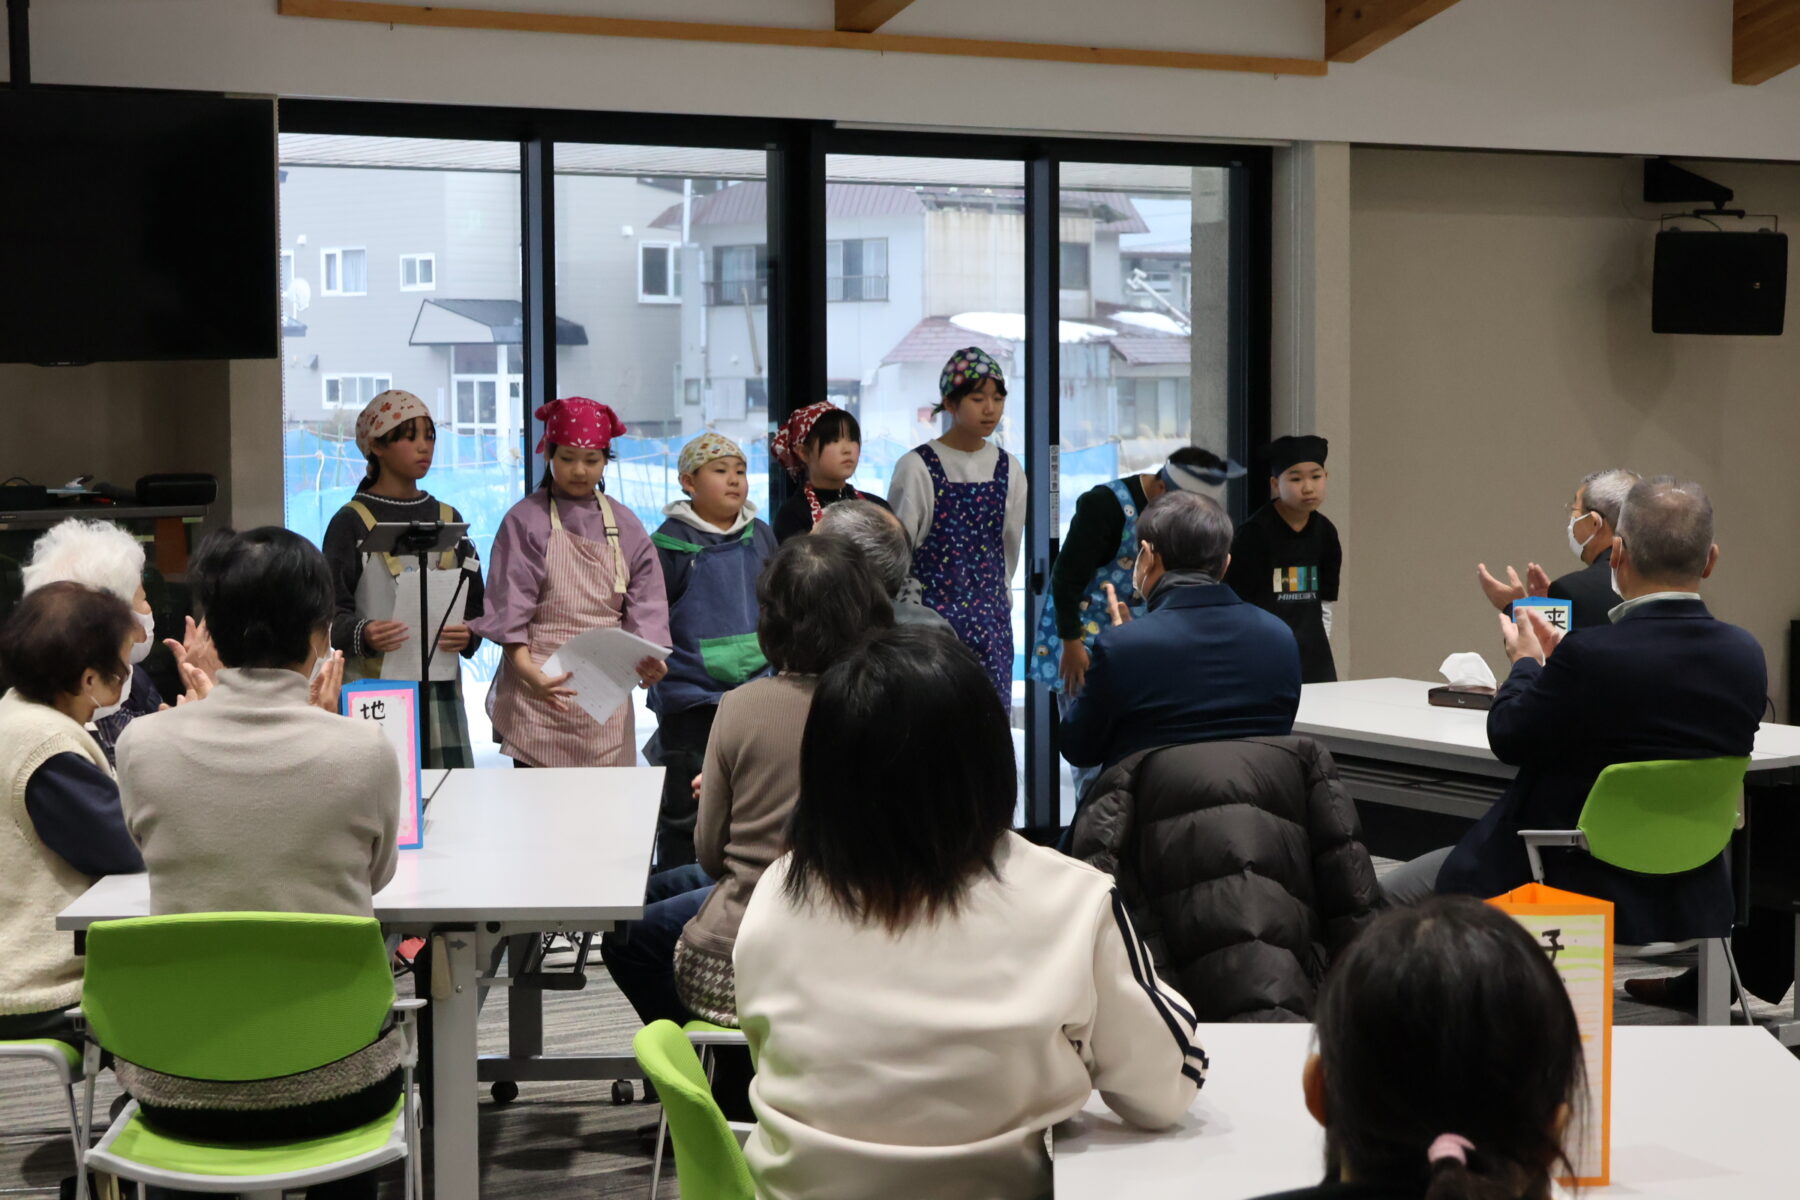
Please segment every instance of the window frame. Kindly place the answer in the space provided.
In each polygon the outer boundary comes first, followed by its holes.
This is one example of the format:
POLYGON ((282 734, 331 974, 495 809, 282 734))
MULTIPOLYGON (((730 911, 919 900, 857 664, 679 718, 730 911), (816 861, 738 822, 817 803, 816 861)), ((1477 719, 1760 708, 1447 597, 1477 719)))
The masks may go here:
POLYGON ((827 303, 883 303, 891 299, 889 263, 890 237, 884 236, 845 238, 826 241, 826 260, 825 290, 827 303), (877 275, 866 270, 867 246, 881 244, 883 270, 877 275), (846 272, 851 244, 857 247, 857 273, 853 275, 846 272), (879 295, 869 295, 870 283, 879 281, 879 295), (832 273, 834 247, 836 248, 837 274, 832 273), (849 295, 851 280, 856 282, 856 295, 849 295))
MULTIPOLYGON (((437 291, 436 252, 401 253, 398 257, 398 278, 399 290, 403 292, 437 291), (419 263, 429 263, 431 267, 431 281, 427 283, 419 283, 407 284, 406 279, 406 267, 408 262, 419 263)), ((418 276, 415 269, 415 281, 418 276)))
POLYGON ((368 371, 321 373, 321 408, 327 411, 358 411, 374 396, 393 387, 393 376, 392 372, 368 371), (347 379, 384 381, 381 386, 372 389, 369 396, 347 404, 341 399, 342 381, 347 379), (330 384, 335 381, 339 384, 340 399, 335 403, 329 398, 330 384))
POLYGON ((680 267, 681 242, 648 239, 638 242, 637 259, 637 298, 639 303, 646 304, 678 305, 682 303, 682 277, 680 267), (664 293, 647 292, 645 288, 645 252, 649 249, 661 249, 665 255, 665 269, 669 290, 664 293))
POLYGON ((318 294, 322 296, 343 297, 363 296, 368 294, 368 252, 366 246, 338 246, 320 248, 320 277, 321 283, 318 294), (343 289, 343 255, 348 252, 363 253, 363 290, 351 291, 343 289), (335 272, 338 286, 334 288, 327 286, 327 282, 335 272))

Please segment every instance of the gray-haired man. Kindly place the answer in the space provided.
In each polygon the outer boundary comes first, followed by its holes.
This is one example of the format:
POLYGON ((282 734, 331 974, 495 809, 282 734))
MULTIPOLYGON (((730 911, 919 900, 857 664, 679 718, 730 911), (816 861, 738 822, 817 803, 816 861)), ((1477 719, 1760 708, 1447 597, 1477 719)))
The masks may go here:
POLYGON ((895 624, 930 626, 954 632, 945 618, 919 601, 917 587, 909 587, 913 551, 904 528, 892 511, 866 500, 846 500, 827 507, 812 532, 829 532, 846 538, 868 558, 894 601, 895 624))
POLYGON ((1612 547, 1625 497, 1640 478, 1636 472, 1616 468, 1591 473, 1580 481, 1569 508, 1567 534, 1570 549, 1586 566, 1551 581, 1542 566, 1530 563, 1524 583, 1509 565, 1505 582, 1493 577, 1484 564, 1478 564, 1478 581, 1495 608, 1507 612, 1512 602, 1530 595, 1569 601, 1572 607, 1572 628, 1583 629, 1607 624, 1609 611, 1621 601, 1612 584, 1612 547))

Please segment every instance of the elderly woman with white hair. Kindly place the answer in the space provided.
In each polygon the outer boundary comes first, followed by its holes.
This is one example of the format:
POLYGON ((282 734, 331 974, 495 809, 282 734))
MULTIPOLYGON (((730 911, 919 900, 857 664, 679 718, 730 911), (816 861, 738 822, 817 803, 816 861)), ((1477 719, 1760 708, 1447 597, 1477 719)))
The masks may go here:
POLYGON ((163 697, 142 664, 155 646, 153 617, 143 584, 145 557, 142 545, 127 531, 110 522, 71 519, 54 526, 37 539, 21 572, 24 595, 55 582, 77 582, 115 596, 129 606, 134 621, 129 657, 131 669, 118 703, 96 708, 88 727, 111 764, 117 738, 133 718, 158 711, 163 705, 163 697))

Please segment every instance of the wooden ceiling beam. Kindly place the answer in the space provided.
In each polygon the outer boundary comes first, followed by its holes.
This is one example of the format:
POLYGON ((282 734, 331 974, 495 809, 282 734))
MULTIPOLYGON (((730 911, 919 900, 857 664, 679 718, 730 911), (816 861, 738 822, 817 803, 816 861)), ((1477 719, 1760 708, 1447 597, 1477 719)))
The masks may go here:
POLYGON ((1745 85, 1760 84, 1800 64, 1800 0, 1734 0, 1733 17, 1732 74, 1734 83, 1745 85))
POLYGON ((1328 62, 1355 62, 1453 5, 1457 0, 1325 0, 1326 25, 1325 58, 1328 62))
POLYGON ((835 0, 835 28, 841 32, 874 33, 911 5, 914 0, 835 0))
POLYGON ((278 0, 277 11, 284 16, 360 21, 381 24, 573 34, 663 40, 836 49, 1101 65, 1230 71, 1270 75, 1325 76, 1328 67, 1324 60, 953 38, 856 33, 830 30, 612 18, 570 14, 452 8, 361 0, 278 0))

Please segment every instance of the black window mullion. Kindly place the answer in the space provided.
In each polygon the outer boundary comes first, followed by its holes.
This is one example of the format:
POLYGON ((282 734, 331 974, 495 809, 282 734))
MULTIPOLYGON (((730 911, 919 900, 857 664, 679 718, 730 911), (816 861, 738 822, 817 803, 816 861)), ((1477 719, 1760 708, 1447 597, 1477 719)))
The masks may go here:
POLYGON ((537 443, 543 432, 543 424, 535 415, 538 408, 556 396, 554 152, 552 140, 540 134, 523 142, 521 163, 522 217, 523 344, 525 349, 525 387, 522 413, 524 489, 527 495, 536 483, 537 443))
MULTIPOLYGON (((768 190, 768 301, 770 384, 769 417, 772 430, 779 427, 794 410, 824 397, 826 382, 827 315, 825 293, 826 204, 824 140, 820 126, 808 123, 793 125, 770 154, 768 190)), ((773 513, 791 493, 793 482, 772 458, 769 471, 769 513, 773 513)))
MULTIPOLYGON (((1046 152, 1026 162, 1025 223, 1026 432, 1029 491, 1025 537, 1025 654, 1029 655, 1035 613, 1041 610, 1058 541, 1057 499, 1058 486, 1060 363, 1060 189, 1058 161, 1046 152)), ((1060 772, 1055 743, 1055 699, 1047 686, 1027 680, 1025 687, 1025 827, 1038 840, 1052 840, 1060 823, 1060 772)))

